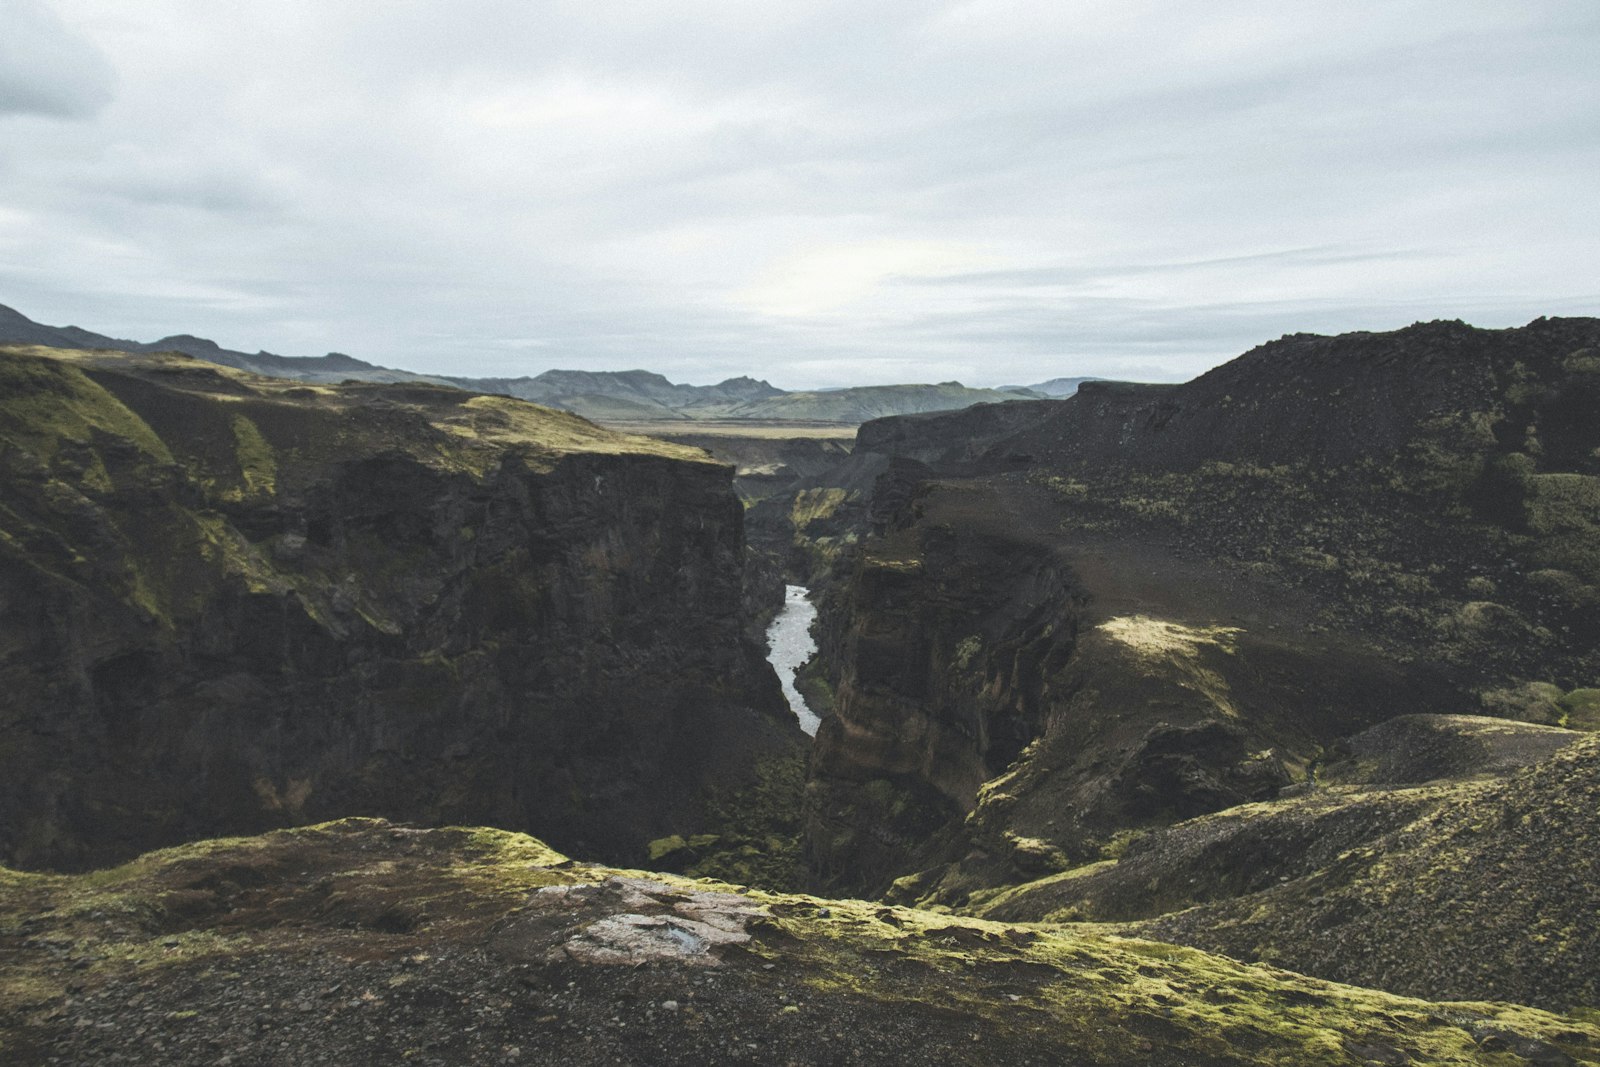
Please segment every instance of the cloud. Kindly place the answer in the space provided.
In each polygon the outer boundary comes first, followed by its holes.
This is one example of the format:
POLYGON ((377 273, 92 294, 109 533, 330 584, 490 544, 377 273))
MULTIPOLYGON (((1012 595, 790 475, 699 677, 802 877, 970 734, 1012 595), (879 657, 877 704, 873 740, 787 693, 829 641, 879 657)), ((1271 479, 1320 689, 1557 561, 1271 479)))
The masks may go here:
POLYGON ((114 95, 115 73, 105 56, 90 42, 64 24, 43 0, 9 0, 0 10, 0 115, 34 115, 60 119, 80 120, 93 117, 109 104, 114 95))
POLYGON ((971 251, 930 241, 880 240, 806 249, 771 265, 754 284, 735 297, 760 314, 785 317, 821 315, 874 295, 890 280, 943 274, 955 267, 971 265, 976 257, 971 251))
POLYGON ((720 0, 371 5, 363 0, 276 0, 271 4, 12 0, 3 18, 34 29, 0 34, 0 82, 8 111, 97 121, 8 121, 0 151, 0 300, 46 321, 73 321, 124 337, 195 331, 236 347, 311 356, 332 349, 415 369, 464 374, 532 374, 553 366, 648 367, 700 382, 746 372, 796 387, 922 376, 1000 383, 1131 366, 1183 377, 1284 331, 1385 327, 1443 315, 1498 326, 1592 304, 1600 228, 1589 195, 1600 160, 1599 9, 1589 0, 1367 0, 1282 11, 1248 2, 981 0, 800 0, 777 8, 720 0))

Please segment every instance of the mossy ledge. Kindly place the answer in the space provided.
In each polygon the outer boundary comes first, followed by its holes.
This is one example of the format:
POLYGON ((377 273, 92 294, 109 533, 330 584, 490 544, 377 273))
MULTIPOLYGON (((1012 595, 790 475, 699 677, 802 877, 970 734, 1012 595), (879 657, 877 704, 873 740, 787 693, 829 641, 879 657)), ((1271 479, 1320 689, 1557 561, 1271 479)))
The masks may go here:
POLYGON ((365 818, 205 843, 156 852, 114 869, 79 876, 0 874, 0 1053, 7 1063, 157 1061, 183 1067, 230 1055, 262 1062, 400 1063, 416 1058, 453 1063, 843 1063, 1280 1065, 1600 1063, 1597 1021, 1495 1003, 1433 1003, 1363 990, 1163 944, 1113 936, 1091 925, 1006 924, 575 863, 525 835, 469 828, 422 830, 365 818))

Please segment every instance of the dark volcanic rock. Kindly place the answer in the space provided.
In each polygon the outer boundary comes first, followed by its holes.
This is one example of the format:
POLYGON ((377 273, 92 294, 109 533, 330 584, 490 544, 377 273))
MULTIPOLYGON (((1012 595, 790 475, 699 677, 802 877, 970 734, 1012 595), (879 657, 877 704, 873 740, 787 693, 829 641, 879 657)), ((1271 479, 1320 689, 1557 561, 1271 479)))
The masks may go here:
POLYGON ((707 1064, 1064 1065, 1183 1067, 1280 1064, 1597 1062, 1600 1031, 1592 1022, 1497 1004, 1442 1005, 1360 990, 1178 948, 1071 927, 1028 928, 849 901, 738 890, 732 886, 578 865, 524 836, 456 828, 423 832, 363 819, 155 853, 117 871, 82 877, 0 875, 0 1050, 9 1066, 61 1063, 262 1064, 707 1064))
POLYGON ((1328 868, 1356 847, 1369 846, 1435 812, 1471 802, 1491 787, 1485 779, 1533 766, 1586 736, 1578 732, 1483 717, 1411 715, 1381 723, 1333 748, 1344 756, 1317 771, 1314 782, 1302 783, 1272 801, 1239 805, 1168 827, 1124 835, 1111 850, 1115 857, 984 896, 978 913, 1010 921, 1065 920, 1116 921, 1151 918, 1199 904, 1230 900, 1270 889, 1328 868))
POLYGON ((818 733, 813 761, 809 836, 814 864, 822 876, 852 887, 879 887, 925 849, 937 832, 969 811, 979 786, 1008 767, 1040 729, 1041 710, 1051 697, 1047 686, 1074 645, 1076 590, 1059 555, 982 494, 951 491, 937 495, 937 520, 884 532, 869 544, 846 590, 848 628, 825 636, 841 666, 833 711, 818 733))
MULTIPOLYGON (((894 825, 942 827, 936 844, 885 851, 829 868, 844 884, 874 888, 936 856, 940 863, 901 887, 906 895, 957 906, 979 892, 1096 858, 1118 833, 1268 797, 1330 757, 1336 741, 1384 720, 1413 713, 1490 714, 1560 726, 1600 675, 1600 353, 1600 321, 1571 318, 1495 332, 1436 322, 1386 334, 1283 338, 1179 387, 1086 382, 1074 398, 866 423, 839 480, 881 471, 878 489, 851 502, 863 545, 853 592, 823 601, 821 646, 840 698, 837 732, 819 740, 812 810, 858 813, 856 839, 895 837, 894 825), (1052 668, 1025 677, 979 640, 964 657, 961 644, 990 624, 950 588, 983 587, 986 605, 1024 594, 1043 555, 1075 594, 1056 606, 1052 668), (953 767, 994 766, 982 722, 948 665, 963 658, 979 692, 1031 711, 1005 717, 1029 742, 1006 773, 965 794, 947 788, 953 767), (907 768, 900 752, 940 737, 939 770, 907 768), (851 634, 894 632, 890 654, 874 655, 851 634), (895 581, 893 602, 877 594, 886 563, 895 581)), ((837 818, 812 822, 819 857, 845 839, 837 818)), ((1478 758, 1464 750, 1438 764, 1455 774, 1478 758)))
POLYGON ((1343 853, 1311 873, 1257 893, 1156 919, 1140 926, 1140 934, 1201 946, 1239 958, 1267 960, 1337 980, 1443 999, 1503 999, 1554 1008, 1600 1004, 1600 856, 1600 737, 1587 736, 1568 745, 1549 760, 1497 783, 1470 788, 1411 823, 1343 853))
POLYGON ((609 433, 564 413, 430 385, 311 387, 253 377, 192 360, 14 350, 0 354, 0 744, 0 856, 13 865, 75 867, 103 863, 157 844, 353 813, 531 828, 575 851, 633 860, 650 838, 703 828, 707 796, 747 781, 762 758, 795 758, 803 744, 759 649, 743 634, 741 506, 729 487, 730 471, 693 450, 609 433))

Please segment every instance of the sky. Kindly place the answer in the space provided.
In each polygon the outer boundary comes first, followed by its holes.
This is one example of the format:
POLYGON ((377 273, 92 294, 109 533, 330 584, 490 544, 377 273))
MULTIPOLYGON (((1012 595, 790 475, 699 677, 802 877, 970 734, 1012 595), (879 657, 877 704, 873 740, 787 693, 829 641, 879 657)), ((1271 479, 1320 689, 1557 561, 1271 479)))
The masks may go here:
POLYGON ((1283 333, 1389 329, 1439 317, 1504 328, 1544 315, 1600 314, 1600 4, 1593 0, 1210 0, 786 0, 384 0, 0 0, 0 301, 39 321, 141 340, 192 332, 237 349, 303 356, 334 350, 405 370, 479 376, 645 367, 696 384, 748 373, 789 389, 920 380, 1019 385, 1067 375, 1180 381, 1283 333))

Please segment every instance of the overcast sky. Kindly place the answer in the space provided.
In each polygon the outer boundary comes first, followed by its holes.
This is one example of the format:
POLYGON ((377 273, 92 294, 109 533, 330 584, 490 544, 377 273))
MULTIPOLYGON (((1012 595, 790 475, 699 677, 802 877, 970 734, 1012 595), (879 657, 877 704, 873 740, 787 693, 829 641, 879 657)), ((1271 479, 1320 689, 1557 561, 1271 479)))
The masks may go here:
POLYGON ((1284 332, 1395 328, 1420 319, 1461 318, 1481 326, 1519 325, 1542 314, 1600 314, 1600 3, 1595 0, 1305 0, 1299 3, 1154 0, 785 0, 258 0, 0 0, 0 300, 37 320, 145 340, 190 331, 235 348, 314 356, 332 349, 404 369, 474 375, 535 374, 550 367, 649 368, 697 384, 747 372, 788 388, 890 381, 1030 382, 1069 374, 1180 380, 1284 332))

